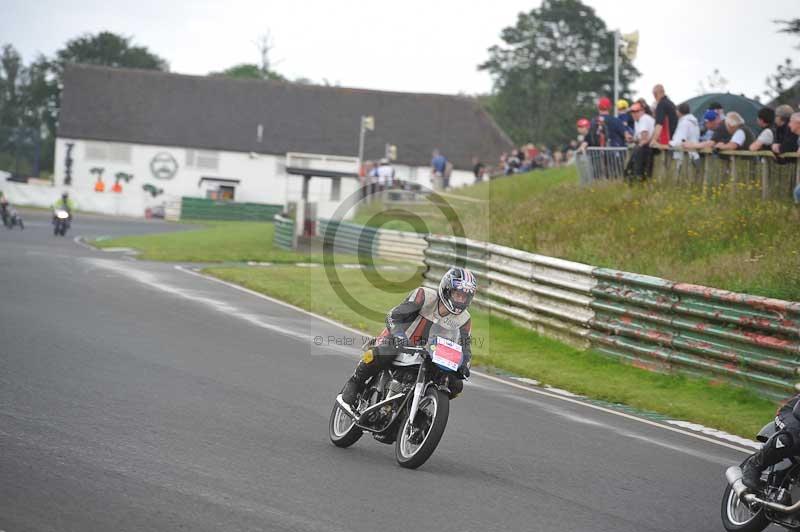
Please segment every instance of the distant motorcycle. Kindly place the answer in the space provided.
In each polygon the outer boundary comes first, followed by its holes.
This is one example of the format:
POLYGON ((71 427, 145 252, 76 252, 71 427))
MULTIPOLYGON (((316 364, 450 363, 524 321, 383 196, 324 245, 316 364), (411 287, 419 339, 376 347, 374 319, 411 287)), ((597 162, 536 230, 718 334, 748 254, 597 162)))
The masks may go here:
POLYGON ((21 217, 15 209, 11 209, 8 211, 8 215, 3 217, 3 221, 6 228, 10 230, 19 226, 20 230, 24 230, 24 223, 21 217))
POLYGON ((431 329, 429 345, 417 347, 403 347, 391 367, 381 371, 368 382, 363 392, 359 396, 355 412, 338 394, 332 410, 329 423, 329 436, 333 444, 339 447, 350 447, 366 432, 372 433, 374 438, 381 443, 394 444, 397 463, 402 467, 414 469, 422 465, 432 454, 439 443, 447 424, 449 413, 450 391, 447 385, 463 362, 463 354, 457 338, 452 338, 453 333, 458 336, 458 331, 450 331, 435 325, 431 329))
POLYGON ((65 236, 66 233, 70 226, 70 215, 68 211, 61 209, 55 209, 54 212, 53 222, 54 228, 54 235, 59 236, 65 236))
MULTIPOLYGON (((765 471, 766 488, 763 493, 757 494, 750 492, 743 484, 741 467, 733 466, 726 471, 726 479, 728 483, 722 497, 721 515, 724 528, 729 532, 760 532, 773 523, 791 530, 800 530, 800 461, 793 457, 772 466, 765 471)), ((756 439, 764 444, 777 431, 774 422, 770 422, 759 433, 756 439)), ((795 416, 800 416, 800 408, 796 407, 795 416)))

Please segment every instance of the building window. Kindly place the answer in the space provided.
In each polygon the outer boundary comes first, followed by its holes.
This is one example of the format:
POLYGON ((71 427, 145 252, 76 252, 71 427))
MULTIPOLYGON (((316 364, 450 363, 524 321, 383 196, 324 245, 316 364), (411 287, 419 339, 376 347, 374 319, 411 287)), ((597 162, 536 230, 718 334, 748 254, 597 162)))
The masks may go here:
POLYGON ((87 142, 85 145, 85 160, 106 161, 130 163, 132 150, 130 145, 115 143, 87 142))
POLYGON ((211 200, 228 201, 233 201, 235 198, 235 186, 219 185, 218 187, 214 188, 209 187, 206 193, 206 197, 211 200))
POLYGON ((214 170, 218 170, 219 166, 219 153, 211 151, 191 150, 186 150, 186 166, 201 169, 214 170))

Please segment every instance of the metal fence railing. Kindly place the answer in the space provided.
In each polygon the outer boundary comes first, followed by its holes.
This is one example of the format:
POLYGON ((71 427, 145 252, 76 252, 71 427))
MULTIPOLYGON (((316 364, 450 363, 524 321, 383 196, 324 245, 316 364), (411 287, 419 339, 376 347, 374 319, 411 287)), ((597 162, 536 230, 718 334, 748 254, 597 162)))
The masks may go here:
MULTIPOLYGON (((646 166, 647 177, 678 186, 697 186, 706 190, 726 188, 731 195, 745 189, 759 190, 762 199, 792 199, 795 187, 800 186, 800 169, 797 152, 778 155, 768 151, 753 152, 741 151, 685 150, 681 148, 652 149, 651 157, 646 166)), ((576 155, 576 164, 581 184, 586 185, 600 180, 632 178, 631 172, 628 166, 631 156, 630 148, 604 148, 590 147, 576 155)))

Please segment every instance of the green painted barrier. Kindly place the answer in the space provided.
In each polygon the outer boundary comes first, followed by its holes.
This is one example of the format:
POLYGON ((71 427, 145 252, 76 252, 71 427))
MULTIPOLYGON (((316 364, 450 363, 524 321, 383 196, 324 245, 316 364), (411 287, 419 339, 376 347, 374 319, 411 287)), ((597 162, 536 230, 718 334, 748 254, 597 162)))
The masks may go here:
POLYGON ((291 250, 294 248, 295 241, 295 237, 294 233, 295 229, 295 221, 278 215, 274 215, 274 229, 273 244, 274 246, 282 249, 291 250))
POLYGON ((275 215, 282 211, 283 206, 279 205, 218 201, 201 198, 182 197, 181 219, 216 220, 245 221, 272 221, 275 215))

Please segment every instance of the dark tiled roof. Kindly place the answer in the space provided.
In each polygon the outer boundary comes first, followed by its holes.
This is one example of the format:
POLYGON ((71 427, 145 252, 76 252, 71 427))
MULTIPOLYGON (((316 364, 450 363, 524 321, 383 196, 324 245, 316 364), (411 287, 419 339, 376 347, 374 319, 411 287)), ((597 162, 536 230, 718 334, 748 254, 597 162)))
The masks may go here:
POLYGON ((485 161, 495 161, 501 152, 511 149, 511 142, 474 99, 460 96, 390 92, 265 81, 182 75, 162 72, 70 64, 65 71, 58 135, 63 137, 261 153, 284 154, 289 151, 357 156, 360 115, 374 115, 376 129, 366 134, 365 159, 379 159, 387 142, 398 146, 398 164, 429 165, 432 149, 437 147, 460 169, 472 168, 471 159, 475 154, 485 161), (263 123, 263 142, 258 142, 257 127, 263 123))

